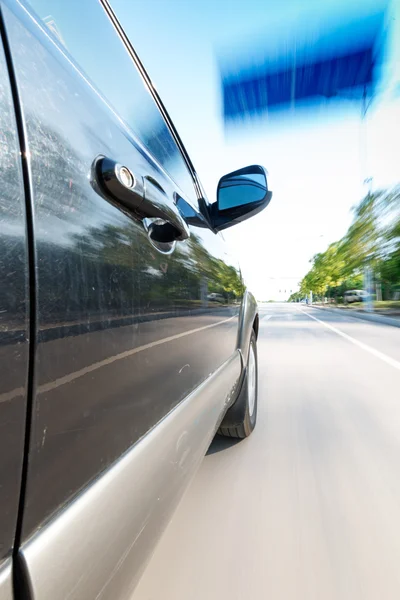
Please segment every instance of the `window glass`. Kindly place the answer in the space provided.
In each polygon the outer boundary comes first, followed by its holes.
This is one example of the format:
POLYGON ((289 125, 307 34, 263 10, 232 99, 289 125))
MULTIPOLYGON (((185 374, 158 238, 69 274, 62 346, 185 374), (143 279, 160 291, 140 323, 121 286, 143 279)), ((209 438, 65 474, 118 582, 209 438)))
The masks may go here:
POLYGON ((66 49, 85 74, 97 88, 160 164, 164 167, 181 189, 193 201, 196 197, 192 177, 180 152, 156 104, 133 61, 99 1, 98 0, 29 0, 29 4, 51 32, 66 49))

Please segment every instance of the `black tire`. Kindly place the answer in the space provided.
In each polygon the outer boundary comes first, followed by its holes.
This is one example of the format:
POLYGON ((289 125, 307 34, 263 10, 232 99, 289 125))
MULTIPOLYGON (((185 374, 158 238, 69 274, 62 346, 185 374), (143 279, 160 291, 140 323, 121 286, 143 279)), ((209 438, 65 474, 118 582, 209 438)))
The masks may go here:
POLYGON ((239 395, 236 401, 228 411, 224 418, 218 431, 219 434, 227 437, 238 438, 247 438, 252 432, 256 424, 257 416, 258 388, 258 366, 256 337, 254 331, 252 331, 246 369, 239 395), (250 402, 252 397, 254 397, 254 403, 250 402))

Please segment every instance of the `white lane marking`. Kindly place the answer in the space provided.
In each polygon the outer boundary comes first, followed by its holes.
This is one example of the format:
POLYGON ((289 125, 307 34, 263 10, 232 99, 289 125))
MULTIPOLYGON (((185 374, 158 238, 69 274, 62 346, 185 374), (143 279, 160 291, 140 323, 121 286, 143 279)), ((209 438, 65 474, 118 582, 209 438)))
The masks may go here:
POLYGON ((21 396, 26 393, 26 388, 24 387, 20 387, 10 391, 0 394, 0 402, 4 402, 9 401, 15 398, 16 397, 21 396))
POLYGON ((265 316, 260 320, 265 321, 271 319, 273 315, 267 315, 265 316))
POLYGON ((46 384, 42 384, 38 389, 38 393, 43 393, 54 389, 60 386, 71 382, 79 378, 104 366, 109 365, 119 360, 126 358, 143 351, 168 342, 176 340, 189 335, 215 327, 230 321, 236 317, 234 316, 227 319, 208 325, 187 331, 146 344, 107 358, 101 361, 95 363, 77 371, 71 373, 46 384))
POLYGON ((299 308, 299 311, 311 318, 320 323, 337 334, 350 342, 366 351, 395 368, 400 370, 400 362, 399 362, 387 355, 364 343, 352 337, 333 326, 319 319, 305 311, 299 308))

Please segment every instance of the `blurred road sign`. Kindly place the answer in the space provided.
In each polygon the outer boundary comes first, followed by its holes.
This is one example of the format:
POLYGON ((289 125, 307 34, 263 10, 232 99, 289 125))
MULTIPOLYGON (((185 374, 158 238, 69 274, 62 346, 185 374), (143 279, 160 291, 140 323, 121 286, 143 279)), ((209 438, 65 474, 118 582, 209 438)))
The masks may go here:
MULTIPOLYGON (((253 116, 278 107, 282 109, 292 106, 299 102, 319 97, 334 97, 345 91, 361 90, 360 98, 363 90, 374 85, 377 74, 375 69, 382 49, 383 29, 383 14, 379 13, 359 19, 341 23, 335 27, 326 22, 319 30, 317 35, 314 31, 307 36, 303 26, 301 31, 302 39, 295 32, 283 47, 277 39, 277 48, 270 47, 264 54, 262 62, 258 57, 256 66, 251 66, 232 64, 231 69, 225 65, 222 74, 223 102, 224 119, 230 121, 247 116, 253 116)), ((252 52, 248 48, 249 58, 252 52)))

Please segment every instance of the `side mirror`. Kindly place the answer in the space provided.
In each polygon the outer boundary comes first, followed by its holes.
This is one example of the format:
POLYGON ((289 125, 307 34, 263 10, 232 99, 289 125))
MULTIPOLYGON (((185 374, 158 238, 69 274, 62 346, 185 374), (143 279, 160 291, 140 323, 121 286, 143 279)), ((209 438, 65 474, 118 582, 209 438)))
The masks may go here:
POLYGON ((217 190, 217 202, 213 205, 211 214, 213 227, 218 231, 225 229, 241 222, 253 216, 263 210, 269 203, 272 197, 272 192, 268 191, 267 178, 266 170, 262 167, 257 165, 253 165, 228 174, 222 177, 219 182, 217 190))

